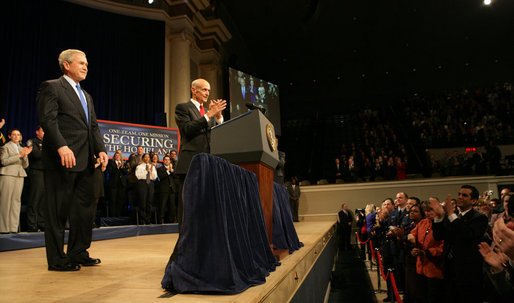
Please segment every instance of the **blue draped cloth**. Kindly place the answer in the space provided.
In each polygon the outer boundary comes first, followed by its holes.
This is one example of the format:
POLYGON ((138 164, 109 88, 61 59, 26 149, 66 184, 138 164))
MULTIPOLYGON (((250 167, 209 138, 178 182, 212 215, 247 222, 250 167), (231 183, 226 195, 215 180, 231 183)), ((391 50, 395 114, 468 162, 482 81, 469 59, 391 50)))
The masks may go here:
POLYGON ((179 293, 194 293, 198 292, 230 294, 240 293, 249 287, 265 283, 265 277, 279 265, 270 248, 258 188, 258 182, 254 173, 232 164, 223 159, 207 154, 197 154, 192 161, 183 187, 184 216, 178 241, 175 250, 166 267, 164 276, 161 282, 163 288, 179 293))
POLYGON ((273 232, 272 239, 274 249, 288 249, 290 254, 304 246, 304 244, 299 241, 293 222, 292 214, 290 209, 289 198, 287 190, 285 186, 275 183, 274 182, 273 193, 273 232))

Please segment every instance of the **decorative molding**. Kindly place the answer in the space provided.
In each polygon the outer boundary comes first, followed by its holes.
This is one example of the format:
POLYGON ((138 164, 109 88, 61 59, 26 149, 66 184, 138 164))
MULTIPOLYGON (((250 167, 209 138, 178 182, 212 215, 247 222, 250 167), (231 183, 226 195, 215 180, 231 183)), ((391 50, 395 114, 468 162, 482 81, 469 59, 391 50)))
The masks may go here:
POLYGON ((348 190, 368 190, 390 188, 400 186, 403 188, 409 188, 423 186, 454 185, 470 184, 471 185, 481 183, 506 184, 510 184, 514 183, 514 176, 481 176, 479 177, 467 177, 445 178, 424 179, 414 180, 391 181, 377 182, 342 184, 314 185, 302 186, 302 192, 321 192, 339 190, 347 191, 348 190))

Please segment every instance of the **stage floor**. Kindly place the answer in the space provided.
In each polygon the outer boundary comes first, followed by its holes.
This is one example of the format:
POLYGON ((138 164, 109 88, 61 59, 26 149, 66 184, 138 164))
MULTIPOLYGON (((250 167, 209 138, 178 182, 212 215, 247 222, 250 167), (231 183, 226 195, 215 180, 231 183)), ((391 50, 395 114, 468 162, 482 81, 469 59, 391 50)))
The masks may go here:
POLYGON ((178 295, 172 296, 159 286, 170 255, 178 238, 178 234, 149 235, 93 242, 89 251, 91 256, 102 260, 102 265, 91 267, 84 267, 78 272, 56 272, 47 270, 45 248, 38 248, 0 252, 0 302, 150 302, 286 302, 293 295, 295 290, 305 277, 325 244, 334 232, 335 221, 310 221, 295 224, 299 239, 306 245, 299 250, 282 260, 282 265, 268 277, 265 284, 250 288, 244 292, 236 295, 178 295))

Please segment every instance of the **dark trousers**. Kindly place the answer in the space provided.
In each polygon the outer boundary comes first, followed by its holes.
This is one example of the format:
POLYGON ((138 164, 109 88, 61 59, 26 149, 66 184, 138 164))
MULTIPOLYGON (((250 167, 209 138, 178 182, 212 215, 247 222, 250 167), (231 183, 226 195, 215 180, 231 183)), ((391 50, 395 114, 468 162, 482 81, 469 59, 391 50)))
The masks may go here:
POLYGON ((444 297, 445 283, 443 279, 429 278, 423 275, 417 275, 421 282, 420 289, 420 293, 415 302, 427 302, 432 303, 444 302, 445 298, 444 297))
POLYGON ((457 265, 452 261, 447 261, 445 264, 445 271, 444 271, 446 291, 445 302, 483 302, 483 285, 482 262, 477 261, 478 266, 475 264, 457 265))
POLYGON ((62 266, 70 262, 80 263, 90 257, 87 250, 90 246, 92 238, 92 224, 94 216, 93 210, 94 206, 94 198, 93 169, 87 169, 81 172, 67 172, 59 170, 45 170, 44 174, 46 205, 46 217, 45 236, 47 259, 48 265, 57 266, 62 266), (67 253, 64 253, 64 239, 65 227, 67 219, 69 219, 69 238, 68 242, 67 253))
POLYGON ((151 214, 151 210, 154 197, 154 184, 155 183, 151 182, 147 185, 146 180, 138 180, 137 187, 139 206, 139 224, 150 224, 151 214))
POLYGON ((162 223, 164 223, 166 219, 169 223, 176 223, 177 213, 175 202, 175 196, 176 196, 174 191, 170 189, 168 192, 162 192, 160 193, 161 197, 161 219, 162 223))
POLYGON ((27 221, 29 230, 35 230, 39 229, 44 230, 45 224, 45 214, 44 216, 46 206, 44 205, 45 197, 44 170, 30 169, 29 171, 30 185, 29 198, 27 210, 27 221))
POLYGON ((343 250, 350 249, 351 249, 351 242, 350 244, 351 238, 351 227, 349 226, 342 226, 341 224, 341 247, 343 250))
POLYGON ((126 194, 127 190, 125 187, 121 186, 117 186, 115 187, 110 187, 110 216, 117 217, 123 216, 122 215, 123 207, 124 207, 126 199, 126 194))
POLYGON ((290 206, 293 219, 294 222, 298 222, 299 221, 298 212, 299 204, 299 200, 296 200, 290 199, 290 206))

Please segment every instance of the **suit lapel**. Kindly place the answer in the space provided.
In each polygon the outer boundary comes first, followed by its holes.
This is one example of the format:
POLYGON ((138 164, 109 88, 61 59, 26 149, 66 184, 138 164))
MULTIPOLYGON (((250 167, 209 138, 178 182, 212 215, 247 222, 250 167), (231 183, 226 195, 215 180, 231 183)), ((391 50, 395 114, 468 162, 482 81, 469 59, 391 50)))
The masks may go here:
MULTIPOLYGON (((61 77, 60 80, 62 85, 65 90, 65 92, 68 97, 74 105, 79 113, 84 123, 87 125, 87 119, 83 108, 80 100, 75 90, 68 82, 64 77, 61 77)), ((90 107, 88 101, 85 101, 88 103, 88 112, 90 107)), ((88 99, 85 92, 84 94, 87 100, 89 100, 88 99)))
POLYGON ((190 110, 194 113, 192 114, 196 117, 194 118, 197 119, 201 118, 200 112, 199 111, 196 107, 194 103, 191 100, 189 103, 190 110))
POLYGON ((11 141, 10 141, 7 147, 8 147, 9 151, 10 156, 11 155, 15 155, 18 154, 17 147, 16 149, 16 144, 11 141))

